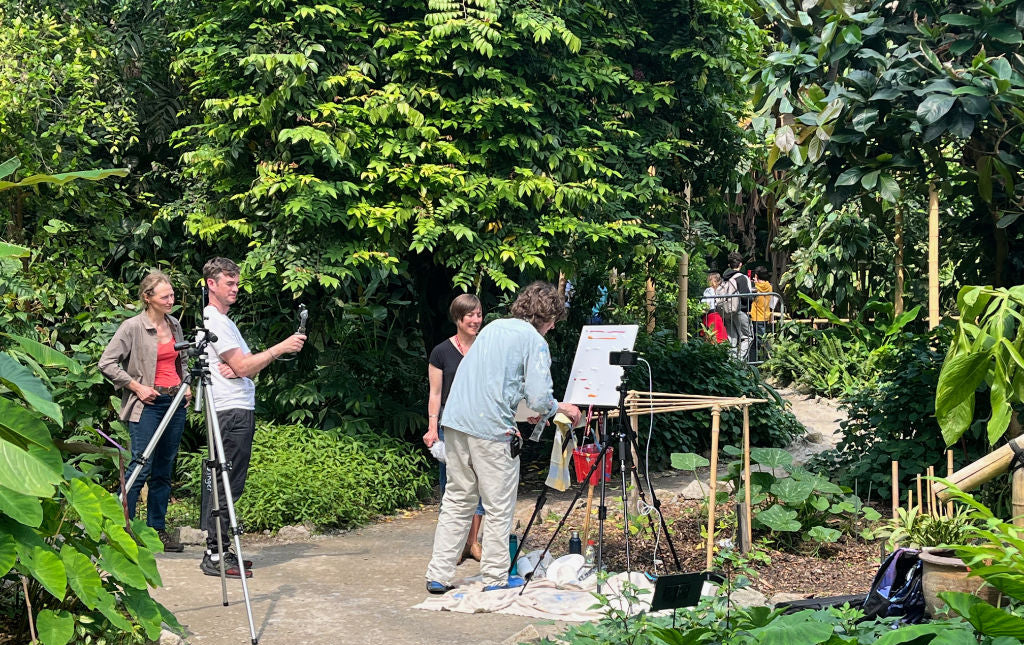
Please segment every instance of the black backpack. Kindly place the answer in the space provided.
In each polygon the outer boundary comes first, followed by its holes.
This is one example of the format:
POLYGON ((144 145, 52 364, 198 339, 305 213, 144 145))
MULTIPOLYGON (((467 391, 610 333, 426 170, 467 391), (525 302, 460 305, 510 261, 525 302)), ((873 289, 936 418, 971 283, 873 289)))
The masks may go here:
POLYGON ((922 587, 922 565, 919 559, 917 550, 899 548, 889 555, 880 567, 864 600, 863 609, 866 620, 882 617, 900 617, 900 623, 920 623, 924 620, 925 604, 922 587))

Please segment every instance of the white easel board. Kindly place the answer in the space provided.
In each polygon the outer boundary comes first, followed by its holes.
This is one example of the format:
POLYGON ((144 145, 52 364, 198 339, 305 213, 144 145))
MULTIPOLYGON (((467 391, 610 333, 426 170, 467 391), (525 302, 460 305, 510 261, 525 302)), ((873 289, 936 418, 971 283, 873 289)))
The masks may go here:
POLYGON ((638 325, 589 325, 583 327, 563 400, 581 407, 588 406, 616 407, 619 401, 619 392, 615 389, 620 385, 624 367, 609 364, 609 354, 613 351, 633 351, 639 327, 638 325))

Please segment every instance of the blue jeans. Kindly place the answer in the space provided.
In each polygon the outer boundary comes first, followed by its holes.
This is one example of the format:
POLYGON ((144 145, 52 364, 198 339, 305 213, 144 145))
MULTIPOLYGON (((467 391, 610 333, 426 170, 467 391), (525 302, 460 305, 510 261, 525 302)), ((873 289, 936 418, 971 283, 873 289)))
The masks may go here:
MULTIPOLYGON (((148 480, 149 488, 147 503, 147 525, 159 531, 165 529, 165 518, 171 491, 171 479, 175 460, 184 426, 187 407, 183 404, 173 415, 150 457, 142 467, 141 473, 127 493, 127 502, 129 517, 134 519, 141 490, 148 480)), ((129 423, 133 463, 128 472, 128 477, 139 466, 137 461, 145 450, 170 406, 173 397, 161 394, 150 405, 144 405, 139 421, 129 423)))
MULTIPOLYGON (((446 487, 447 475, 446 464, 443 462, 439 462, 439 477, 441 498, 443 499, 446 487)), ((475 515, 481 515, 481 516, 485 514, 482 502, 479 500, 475 515)), ((439 440, 444 441, 444 434, 443 427, 439 426, 438 429, 438 434, 439 440)))

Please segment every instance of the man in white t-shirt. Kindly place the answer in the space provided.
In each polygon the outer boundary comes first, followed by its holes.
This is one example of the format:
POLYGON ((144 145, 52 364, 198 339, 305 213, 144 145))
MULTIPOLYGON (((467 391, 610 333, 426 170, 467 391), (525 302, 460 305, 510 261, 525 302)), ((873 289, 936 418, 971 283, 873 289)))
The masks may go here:
MULTIPOLYGON (((206 262, 203 272, 209 295, 209 304, 204 310, 204 325, 218 339, 207 347, 211 375, 213 399, 222 436, 233 501, 237 502, 243 491, 248 471, 255 428, 255 386, 250 378, 282 355, 300 352, 307 336, 296 333, 264 351, 253 354, 234 323, 226 314, 237 298, 240 270, 232 260, 216 257, 206 262)), ((204 467, 202 496, 201 527, 207 530, 207 549, 200 565, 206 575, 219 576, 217 533, 212 501, 212 472, 204 467)), ((231 577, 240 577, 237 555, 229 551, 231 535, 225 500, 221 497, 221 536, 227 574, 231 577)), ((252 574, 247 561, 246 566, 247 576, 252 574)), ((218 494, 223 495, 222 486, 218 486, 218 494)))

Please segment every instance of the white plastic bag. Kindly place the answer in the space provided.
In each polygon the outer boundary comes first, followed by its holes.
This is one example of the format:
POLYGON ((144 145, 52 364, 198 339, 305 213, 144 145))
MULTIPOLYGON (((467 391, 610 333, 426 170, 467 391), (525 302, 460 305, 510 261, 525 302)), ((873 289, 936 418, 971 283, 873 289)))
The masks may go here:
POLYGON ((441 463, 446 463, 446 452, 444 440, 439 440, 434 442, 430 448, 431 455, 441 463))

